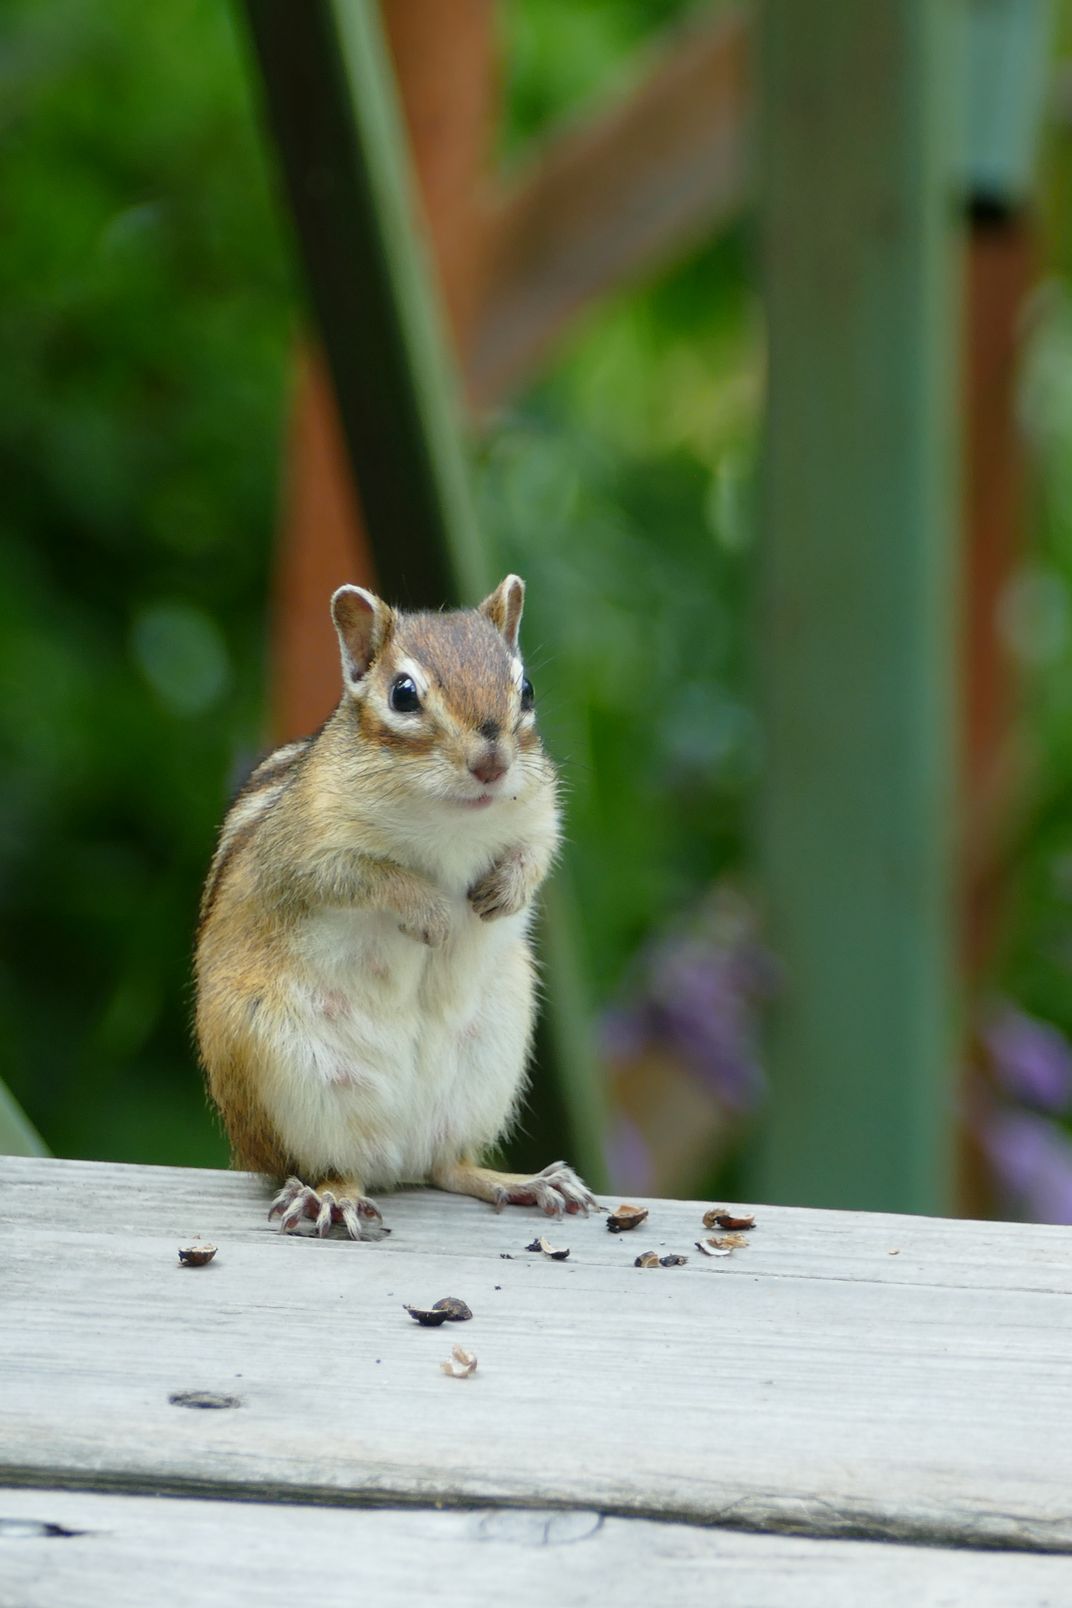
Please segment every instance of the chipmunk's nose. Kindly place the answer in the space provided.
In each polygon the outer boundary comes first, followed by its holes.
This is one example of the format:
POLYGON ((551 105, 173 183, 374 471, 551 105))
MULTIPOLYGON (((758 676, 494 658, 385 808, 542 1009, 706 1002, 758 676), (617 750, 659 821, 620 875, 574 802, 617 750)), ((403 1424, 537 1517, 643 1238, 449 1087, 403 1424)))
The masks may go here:
POLYGON ((507 772, 508 764, 497 747, 489 747, 478 760, 470 763, 469 768, 472 775, 485 785, 498 781, 507 772))

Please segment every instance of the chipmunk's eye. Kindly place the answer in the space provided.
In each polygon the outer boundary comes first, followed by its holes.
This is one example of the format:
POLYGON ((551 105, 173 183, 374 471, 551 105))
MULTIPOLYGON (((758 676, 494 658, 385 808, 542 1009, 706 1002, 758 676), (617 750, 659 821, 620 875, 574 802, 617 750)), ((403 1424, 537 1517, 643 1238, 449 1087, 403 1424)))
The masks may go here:
POLYGON ((521 709, 528 712, 534 708, 534 690, 531 682, 527 676, 522 680, 521 689, 521 709))
POLYGON ((392 684, 389 695, 389 703, 392 710, 401 713, 413 713, 419 711, 421 706, 420 699, 414 680, 408 676, 398 676, 392 684))

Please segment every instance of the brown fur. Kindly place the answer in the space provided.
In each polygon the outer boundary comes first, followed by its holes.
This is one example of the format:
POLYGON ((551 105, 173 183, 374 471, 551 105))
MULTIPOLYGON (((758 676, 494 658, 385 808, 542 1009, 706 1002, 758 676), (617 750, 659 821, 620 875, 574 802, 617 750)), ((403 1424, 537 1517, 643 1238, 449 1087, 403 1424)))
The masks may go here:
POLYGON ((198 935, 209 920, 229 868, 255 835, 259 822, 254 820, 233 834, 227 844, 217 855, 213 862, 203 892, 199 916, 198 935))
POLYGON ((309 738, 303 740, 301 749, 281 758, 275 756, 281 751, 269 755, 255 770, 234 801, 235 803, 264 788, 274 784, 296 770, 303 760, 313 739, 309 738))
POLYGON ((232 864, 254 837, 260 824, 259 816, 228 836, 228 821, 235 811, 257 794, 295 776, 318 734, 303 740, 301 749, 288 754, 281 750, 276 750, 259 763, 232 799, 221 830, 220 841, 203 889, 199 913, 198 935, 211 914, 224 879, 232 864))
POLYGON ((448 615, 420 614, 401 616, 394 641, 399 652, 415 659, 428 673, 458 724, 477 732, 484 723, 492 721, 503 730, 509 721, 510 655, 503 640, 492 624, 476 611, 466 611, 448 615))
MULTIPOLYGON (((366 700, 346 693, 330 720, 295 753, 268 755, 233 800, 204 890, 197 946, 197 1036, 209 1091, 226 1127, 234 1165, 281 1179, 300 1171, 300 1163, 271 1124, 259 1099, 258 1016, 269 1026, 286 1008, 271 983, 283 964, 279 937, 305 910, 324 904, 367 905, 393 911, 406 932, 428 944, 443 941, 448 917, 439 891, 422 877, 368 849, 355 855, 349 814, 338 805, 358 787, 390 787, 393 768, 407 755, 417 761, 442 742, 462 753, 480 737, 516 730, 510 651, 487 612, 401 615, 388 610, 369 625, 368 614, 345 600, 338 611, 351 635, 355 654, 372 653, 366 676, 385 687, 403 655, 422 665, 441 704, 440 717, 430 708, 409 736, 389 729, 366 700), (280 794, 249 821, 227 830, 233 815, 259 793, 283 783, 280 794)), ((520 872, 511 867, 505 886, 489 885, 486 898, 490 917, 520 899, 520 872)), ((341 1195, 361 1195, 358 1180, 333 1176, 308 1181, 341 1195)), ((517 746, 529 753, 540 748, 534 729, 516 733, 517 746)))

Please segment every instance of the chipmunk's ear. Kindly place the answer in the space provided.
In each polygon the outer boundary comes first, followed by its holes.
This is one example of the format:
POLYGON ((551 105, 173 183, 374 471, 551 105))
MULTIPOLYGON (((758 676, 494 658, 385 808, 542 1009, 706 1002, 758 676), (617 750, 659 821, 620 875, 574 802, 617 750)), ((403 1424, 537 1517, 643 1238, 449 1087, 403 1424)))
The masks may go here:
POLYGON ((348 686, 360 682, 385 644, 393 628, 394 614, 390 607, 372 593, 356 585, 343 585, 333 595, 331 601, 332 618, 339 638, 344 678, 348 686))
POLYGON ((479 612, 491 622, 504 638, 512 653, 516 653, 518 648, 518 637, 524 602, 525 584, 516 574, 509 574, 500 584, 479 606, 479 612))

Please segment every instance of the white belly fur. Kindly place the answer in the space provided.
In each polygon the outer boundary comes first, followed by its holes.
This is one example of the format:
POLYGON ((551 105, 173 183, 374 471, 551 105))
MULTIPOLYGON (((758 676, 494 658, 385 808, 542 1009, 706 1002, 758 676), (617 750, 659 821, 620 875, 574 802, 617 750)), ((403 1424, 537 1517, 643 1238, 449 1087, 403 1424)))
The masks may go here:
POLYGON ((332 1172, 357 1179, 368 1191, 425 1179, 433 1168, 489 1146, 508 1124, 521 1090, 534 1002, 533 967, 526 936, 529 912, 492 922, 479 921, 462 893, 451 901, 456 912, 450 937, 435 951, 400 933, 395 919, 388 914, 350 909, 323 910, 308 919, 292 938, 295 963, 284 1022, 265 1057, 264 1095, 269 1114, 302 1168, 315 1178, 332 1172))

